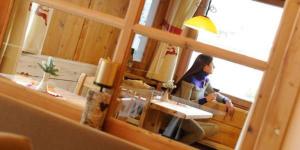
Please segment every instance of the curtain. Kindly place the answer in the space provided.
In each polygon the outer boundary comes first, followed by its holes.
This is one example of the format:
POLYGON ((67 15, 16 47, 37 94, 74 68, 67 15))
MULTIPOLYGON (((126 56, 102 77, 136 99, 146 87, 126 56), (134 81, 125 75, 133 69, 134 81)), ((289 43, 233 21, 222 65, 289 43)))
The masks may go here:
POLYGON ((43 45, 47 30, 47 27, 50 22, 51 15, 53 11, 53 9, 36 3, 31 2, 29 8, 30 16, 29 14, 28 22, 25 33, 24 44, 23 42, 22 50, 31 53, 35 54, 39 54, 41 51, 43 45))
MULTIPOLYGON (((153 61, 146 76, 149 78, 157 80, 162 82, 166 82, 172 80, 176 69, 177 63, 177 61, 179 57, 180 51, 179 47, 164 42, 160 42, 155 54, 153 61)), ((183 22, 187 19, 192 17, 195 12, 200 4, 201 0, 172 0, 167 13, 163 26, 163 30, 176 34, 180 35, 182 31, 183 22)))

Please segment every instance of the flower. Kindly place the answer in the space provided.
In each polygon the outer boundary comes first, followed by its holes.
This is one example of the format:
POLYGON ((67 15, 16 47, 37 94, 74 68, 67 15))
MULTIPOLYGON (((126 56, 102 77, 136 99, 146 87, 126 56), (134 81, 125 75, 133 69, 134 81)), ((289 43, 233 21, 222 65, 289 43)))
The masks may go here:
POLYGON ((176 85, 174 84, 174 80, 169 80, 171 81, 168 81, 162 84, 163 87, 168 89, 172 89, 176 88, 176 85))
POLYGON ((48 73, 54 76, 59 76, 56 74, 59 70, 56 68, 55 67, 54 63, 53 65, 53 61, 52 57, 48 57, 48 58, 47 62, 43 61, 42 60, 42 64, 38 63, 38 64, 42 70, 46 73, 48 73))

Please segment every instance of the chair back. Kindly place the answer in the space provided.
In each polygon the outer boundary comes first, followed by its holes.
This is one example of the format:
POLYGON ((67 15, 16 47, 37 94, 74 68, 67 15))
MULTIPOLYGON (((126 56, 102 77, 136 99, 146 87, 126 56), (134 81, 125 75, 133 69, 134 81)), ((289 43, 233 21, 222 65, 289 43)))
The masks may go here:
POLYGON ((121 95, 125 97, 120 98, 120 105, 121 107, 118 114, 118 117, 125 118, 126 121, 137 126, 143 126, 144 118, 145 118, 145 114, 148 108, 148 106, 152 97, 153 93, 154 90, 144 89, 139 89, 131 87, 125 86, 127 87, 122 86, 122 93, 121 95))
POLYGON ((95 78, 94 76, 87 76, 87 74, 83 73, 82 72, 79 78, 75 88, 74 93, 78 95, 81 95, 85 92, 83 91, 88 91, 85 89, 93 89, 97 91, 100 90, 100 86, 99 88, 98 86, 94 84, 95 78))

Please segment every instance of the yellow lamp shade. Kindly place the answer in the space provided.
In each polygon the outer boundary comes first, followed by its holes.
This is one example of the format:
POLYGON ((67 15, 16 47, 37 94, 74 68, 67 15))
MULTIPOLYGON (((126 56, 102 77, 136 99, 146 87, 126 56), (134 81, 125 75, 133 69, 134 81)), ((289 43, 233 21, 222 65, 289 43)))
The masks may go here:
POLYGON ((186 26, 197 30, 202 29, 203 29, 210 32, 215 33, 217 33, 217 29, 213 22, 207 17, 203 16, 196 16, 198 17, 194 17, 185 21, 184 24, 186 26))

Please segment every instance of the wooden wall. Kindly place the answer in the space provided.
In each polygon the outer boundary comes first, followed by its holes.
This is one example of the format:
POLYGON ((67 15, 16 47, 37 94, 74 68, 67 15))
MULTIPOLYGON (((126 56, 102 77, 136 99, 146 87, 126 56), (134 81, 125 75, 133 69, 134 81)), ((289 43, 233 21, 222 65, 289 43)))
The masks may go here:
MULTIPOLYGON (((83 24, 85 19, 80 17, 68 14, 67 13, 56 10, 54 10, 50 23, 46 37, 45 41, 44 42, 42 53, 44 55, 48 55, 72 60, 74 56, 77 44, 79 39, 83 24)), ((85 0, 71 0, 71 2, 79 5, 83 7, 89 7, 89 1, 85 0)))
MULTIPOLYGON (((44 45, 42 53, 44 55, 49 55, 57 57, 62 58, 84 62, 92 64, 98 64, 99 57, 112 57, 118 38, 120 30, 110 26, 102 24, 97 23, 81 17, 75 16, 56 10, 55 9, 53 14, 44 45)), ((125 16, 129 2, 128 0, 85 0, 72 0, 72 2, 81 6, 123 18, 125 16)))
MULTIPOLYGON (((78 62, 71 61, 63 59, 58 58, 54 58, 54 62, 56 66, 59 70, 58 75, 60 76, 51 76, 50 80, 50 84, 54 85, 54 86, 62 88, 71 92, 73 92, 79 78, 80 74, 84 72, 85 73, 89 76, 94 76, 96 71, 96 65, 89 64, 78 62)), ((43 76, 43 72, 37 64, 43 61, 47 61, 47 57, 46 56, 27 54, 21 54, 21 55, 18 60, 18 64, 16 69, 16 73, 23 73, 21 72, 28 74, 28 76, 36 80, 37 81, 41 80, 43 76)))

